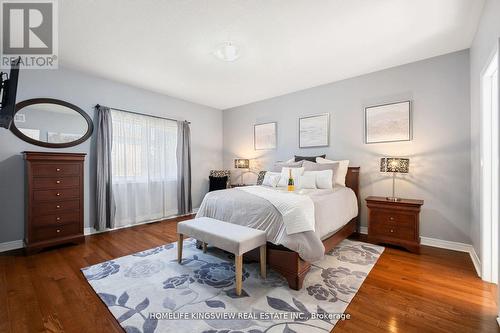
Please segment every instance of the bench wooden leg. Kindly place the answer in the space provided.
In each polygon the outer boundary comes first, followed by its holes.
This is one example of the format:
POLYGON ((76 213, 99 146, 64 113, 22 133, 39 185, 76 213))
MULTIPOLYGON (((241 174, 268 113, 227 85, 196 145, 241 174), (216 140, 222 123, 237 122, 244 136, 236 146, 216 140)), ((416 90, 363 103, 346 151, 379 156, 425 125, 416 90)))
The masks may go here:
POLYGON ((260 273, 261 277, 265 279, 267 274, 266 269, 266 245, 262 245, 260 248, 260 273))
POLYGON ((236 293, 239 297, 241 295, 242 287, 242 267, 243 261, 242 263, 243 256, 241 255, 239 256, 235 256, 235 265, 236 285, 236 293))
POLYGON ((178 245, 177 243, 178 251, 178 263, 181 263, 182 261, 182 257, 183 241, 184 235, 179 233, 178 236, 178 245))
POLYGON ((202 243, 203 253, 205 253, 207 252, 207 243, 204 242, 202 243))

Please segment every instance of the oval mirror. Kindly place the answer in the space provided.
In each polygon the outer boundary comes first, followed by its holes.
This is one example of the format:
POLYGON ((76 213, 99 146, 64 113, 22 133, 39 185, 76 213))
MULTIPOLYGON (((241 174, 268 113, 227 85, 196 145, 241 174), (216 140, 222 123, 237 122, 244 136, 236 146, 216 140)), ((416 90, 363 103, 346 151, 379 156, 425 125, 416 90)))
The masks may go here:
POLYGON ((77 145, 85 141, 91 136, 93 129, 92 119, 80 108, 70 103, 56 99, 44 98, 37 98, 23 101, 17 104, 13 122, 11 126, 11 130, 16 136, 25 141, 32 144, 44 147, 55 148, 63 148, 77 145))

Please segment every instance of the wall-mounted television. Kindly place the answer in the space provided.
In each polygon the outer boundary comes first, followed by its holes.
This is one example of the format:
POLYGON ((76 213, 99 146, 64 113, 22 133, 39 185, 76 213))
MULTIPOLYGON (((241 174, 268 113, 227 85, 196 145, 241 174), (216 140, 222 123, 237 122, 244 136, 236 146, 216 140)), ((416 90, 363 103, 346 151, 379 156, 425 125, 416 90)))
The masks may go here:
POLYGON ((19 69, 21 59, 20 57, 12 62, 11 65, 10 73, 6 73, 2 72, 0 74, 0 127, 8 129, 10 128, 14 115, 15 111, 19 69))

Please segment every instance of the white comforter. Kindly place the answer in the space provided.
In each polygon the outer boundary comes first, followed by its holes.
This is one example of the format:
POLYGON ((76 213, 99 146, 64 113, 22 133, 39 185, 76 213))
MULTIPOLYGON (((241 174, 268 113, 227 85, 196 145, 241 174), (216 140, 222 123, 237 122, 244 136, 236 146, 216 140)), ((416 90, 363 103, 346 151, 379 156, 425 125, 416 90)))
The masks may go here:
POLYGON ((297 233, 309 231, 315 231, 315 219, 314 204, 311 198, 307 195, 277 190, 261 186, 250 186, 248 187, 241 187, 237 189, 257 196, 267 200, 281 213, 287 235, 291 235, 297 233))
MULTIPOLYGON (((267 240, 273 244, 282 245, 298 253, 302 259, 311 262, 322 259, 324 252, 324 247, 321 240, 328 237, 342 227, 358 214, 357 200, 353 191, 347 187, 336 186, 333 190, 298 190, 298 194, 304 195, 310 198, 314 204, 314 230, 306 231, 292 234, 288 234, 280 211, 268 200, 244 190, 232 189, 210 192, 205 196, 196 217, 204 216, 265 231, 267 235, 267 240)), ((266 188, 269 190, 282 192, 287 189, 278 189, 266 188)))

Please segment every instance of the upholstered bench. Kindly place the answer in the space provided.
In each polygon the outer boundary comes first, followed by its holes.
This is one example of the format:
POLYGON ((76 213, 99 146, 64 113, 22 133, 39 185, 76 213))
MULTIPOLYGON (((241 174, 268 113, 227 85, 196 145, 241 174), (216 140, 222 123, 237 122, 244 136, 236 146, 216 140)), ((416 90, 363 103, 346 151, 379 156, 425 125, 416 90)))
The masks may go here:
POLYGON ((247 227, 221 221, 216 219, 204 217, 194 219, 185 221, 178 223, 177 229, 178 237, 178 262, 182 263, 182 249, 184 236, 192 237, 203 242, 203 251, 206 252, 206 246, 209 244, 226 251, 235 254, 236 295, 241 295, 242 285, 242 274, 243 254, 260 246, 260 271, 261 277, 266 278, 266 233, 263 231, 247 227))

